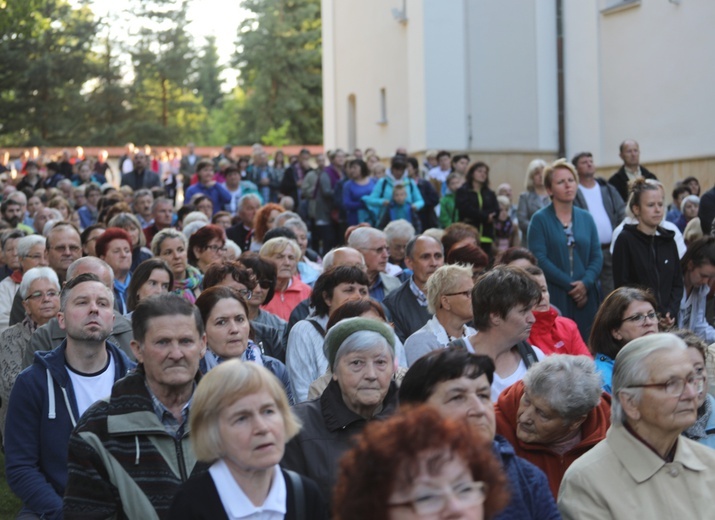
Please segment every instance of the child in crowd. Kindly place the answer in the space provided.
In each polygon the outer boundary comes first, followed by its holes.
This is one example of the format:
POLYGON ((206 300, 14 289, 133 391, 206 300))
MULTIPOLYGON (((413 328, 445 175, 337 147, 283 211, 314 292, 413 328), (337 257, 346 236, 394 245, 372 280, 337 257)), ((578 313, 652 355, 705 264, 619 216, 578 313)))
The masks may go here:
POLYGON ((406 202, 407 198, 407 193, 405 185, 401 184, 395 184, 393 188, 392 199, 385 208, 380 221, 379 229, 383 229, 390 222, 400 219, 404 219, 414 226, 417 233, 419 233, 420 221, 415 211, 410 204, 406 202))
POLYGON ((446 177, 447 193, 440 199, 440 206, 439 221, 442 228, 445 229, 450 225, 459 221, 459 217, 455 201, 455 195, 457 191, 465 182, 465 176, 458 172, 452 172, 446 177))
POLYGON ((495 253, 497 253, 519 245, 520 241, 519 236, 519 228, 514 223, 511 217, 511 204, 509 198, 503 195, 497 197, 500 211, 494 223, 494 231, 495 239, 494 241, 495 253))

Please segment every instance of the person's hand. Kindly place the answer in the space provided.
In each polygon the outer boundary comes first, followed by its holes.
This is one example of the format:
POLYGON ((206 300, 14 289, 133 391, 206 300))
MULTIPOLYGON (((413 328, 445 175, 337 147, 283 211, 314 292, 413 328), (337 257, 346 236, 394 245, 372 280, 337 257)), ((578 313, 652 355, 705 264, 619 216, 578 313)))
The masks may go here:
POLYGON ((412 206, 411 206, 414 211, 418 211, 417 204, 412 204, 412 206))
POLYGON ((675 324, 675 319, 670 316, 670 313, 667 313, 659 319, 659 327, 661 331, 666 331, 672 329, 675 324))
POLYGON ((587 291, 585 285, 582 281, 576 281, 571 283, 572 289, 567 293, 574 301, 579 309, 584 307, 587 302, 587 291))
POLYGON ((390 200, 383 200, 382 205, 384 206, 388 206, 390 204, 390 200))

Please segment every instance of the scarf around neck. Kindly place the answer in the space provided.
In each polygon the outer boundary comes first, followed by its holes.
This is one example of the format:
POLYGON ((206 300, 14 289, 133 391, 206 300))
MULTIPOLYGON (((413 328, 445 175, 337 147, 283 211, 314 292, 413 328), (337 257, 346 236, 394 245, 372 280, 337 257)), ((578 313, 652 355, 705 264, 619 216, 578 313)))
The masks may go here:
POLYGON ((195 303, 196 299, 195 290, 200 287, 203 279, 203 276, 198 269, 188 264, 186 271, 186 278, 183 280, 175 280, 174 287, 174 293, 186 299, 191 303, 195 303))

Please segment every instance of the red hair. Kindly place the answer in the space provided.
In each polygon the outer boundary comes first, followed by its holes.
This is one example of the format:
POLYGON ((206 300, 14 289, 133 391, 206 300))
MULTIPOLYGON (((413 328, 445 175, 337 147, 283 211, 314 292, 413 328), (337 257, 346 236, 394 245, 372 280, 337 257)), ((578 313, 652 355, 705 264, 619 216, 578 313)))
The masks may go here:
POLYGON ((225 244, 225 232, 222 227, 214 224, 209 224, 199 229, 190 236, 188 244, 187 256, 188 262, 195 267, 198 259, 194 251, 195 247, 204 252, 210 242, 215 239, 220 241, 223 247, 225 244))
POLYGON ((117 239, 126 240, 128 243, 131 251, 133 248, 132 239, 128 233, 124 229, 113 227, 105 230, 105 232, 97 238, 95 245, 96 256, 100 258, 105 256, 110 242, 117 239))
POLYGON ((475 481, 483 481, 487 486, 487 495, 484 504, 485 518, 490 518, 508 504, 508 494, 506 480, 500 464, 492 452, 491 443, 464 421, 458 421, 444 417, 437 409, 428 405, 404 408, 396 415, 384 421, 371 421, 357 438, 354 447, 344 455, 341 461, 333 499, 334 520, 389 520, 388 500, 399 484, 409 485, 412 477, 418 474, 426 451, 444 455, 441 460, 459 459, 465 462, 475 481))
POLYGON ((254 227, 254 236, 259 242, 263 242, 264 235, 268 230, 268 221, 271 211, 277 211, 282 214, 286 209, 275 203, 268 203, 261 207, 257 212, 255 216, 254 227))

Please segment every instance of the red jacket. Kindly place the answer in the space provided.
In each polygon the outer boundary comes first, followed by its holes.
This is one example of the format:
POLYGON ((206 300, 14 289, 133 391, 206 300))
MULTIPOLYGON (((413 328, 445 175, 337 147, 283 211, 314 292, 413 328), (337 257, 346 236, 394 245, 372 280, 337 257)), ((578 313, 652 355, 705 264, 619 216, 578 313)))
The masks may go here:
POLYGON ((610 395, 604 392, 599 405, 590 412, 581 427, 581 442, 576 446, 564 454, 560 455, 549 450, 545 445, 521 442, 516 435, 518 407, 524 391, 524 382, 519 381, 502 392, 499 397, 495 406, 497 433, 505 437, 513 446, 518 456, 527 460, 543 470, 548 479, 551 490, 556 499, 564 473, 575 460, 606 437, 606 433, 610 425, 611 401, 610 395))
POLYGON ((593 357, 581 336, 576 323, 571 319, 559 316, 556 310, 552 306, 547 312, 533 312, 536 320, 532 327, 529 339, 531 344, 540 348, 546 355, 559 354, 585 355, 593 357))
POLYGON ((262 309, 275 315, 288 322, 291 313, 299 303, 310 296, 312 291, 311 287, 302 282, 297 274, 293 278, 290 286, 283 292, 276 290, 272 299, 267 305, 261 305, 262 309))

